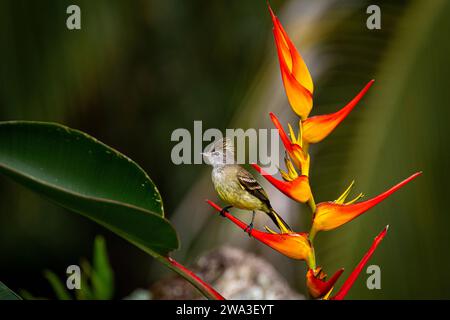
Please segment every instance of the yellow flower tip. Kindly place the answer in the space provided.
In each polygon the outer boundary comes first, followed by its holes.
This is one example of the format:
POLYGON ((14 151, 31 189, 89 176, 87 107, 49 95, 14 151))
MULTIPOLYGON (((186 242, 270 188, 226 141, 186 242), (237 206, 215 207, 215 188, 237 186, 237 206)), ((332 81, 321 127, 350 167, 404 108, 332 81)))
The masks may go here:
POLYGON ((352 200, 345 203, 347 205, 352 204, 364 197, 364 195, 365 194, 361 193, 359 194, 353 199, 352 200))
POLYGON ((278 215, 274 215, 275 219, 277 220, 277 224, 279 227, 281 232, 279 233, 282 234, 288 234, 293 233, 293 230, 289 229, 284 222, 285 221, 282 221, 278 215))
POLYGON ((292 181, 292 180, 289 174, 285 171, 279 168, 279 171, 281 175, 283 180, 288 182, 292 181))
POLYGON ((352 188, 354 185, 355 181, 353 180, 349 186, 341 195, 338 199, 333 202, 337 204, 342 204, 347 205, 352 204, 364 197, 364 194, 362 193, 358 194, 355 198, 351 200, 346 202, 346 200, 350 193, 352 188))
POLYGON ((340 204, 344 204, 344 203, 352 189, 354 185, 355 181, 354 179, 350 184, 337 200, 334 201, 335 203, 340 204))
POLYGON ((302 138, 301 127, 300 127, 298 135, 295 134, 293 129, 290 123, 288 123, 289 134, 291 139, 292 143, 297 144, 301 147, 302 147, 302 138))
POLYGON ((268 226, 264 226, 265 230, 270 233, 273 234, 278 234, 278 233, 274 231, 270 228, 268 226))
POLYGON ((300 169, 302 174, 308 176, 309 174, 310 161, 310 157, 308 153, 304 152, 304 150, 297 144, 292 144, 290 153, 289 154, 294 163, 295 163, 296 167, 300 169))
POLYGON ((329 300, 330 298, 330 296, 333 291, 334 287, 332 287, 328 293, 321 299, 324 300, 329 300))
MULTIPOLYGON (((288 176, 288 179, 284 179, 287 181, 292 181, 298 178, 298 174, 294 166, 289 158, 285 155, 284 161, 287 169, 287 173, 284 174, 288 176)), ((283 172, 282 175, 283 177, 283 172)))

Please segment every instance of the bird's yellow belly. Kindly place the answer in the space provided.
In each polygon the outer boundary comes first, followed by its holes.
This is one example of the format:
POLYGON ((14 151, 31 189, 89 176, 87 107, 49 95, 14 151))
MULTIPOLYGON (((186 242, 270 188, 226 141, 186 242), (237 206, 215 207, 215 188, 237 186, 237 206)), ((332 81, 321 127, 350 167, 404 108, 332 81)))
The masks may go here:
POLYGON ((249 193, 245 191, 238 185, 233 185, 229 183, 223 183, 219 184, 215 184, 215 188, 220 198, 224 201, 237 208, 247 210, 262 210, 264 206, 261 200, 257 198, 249 193))

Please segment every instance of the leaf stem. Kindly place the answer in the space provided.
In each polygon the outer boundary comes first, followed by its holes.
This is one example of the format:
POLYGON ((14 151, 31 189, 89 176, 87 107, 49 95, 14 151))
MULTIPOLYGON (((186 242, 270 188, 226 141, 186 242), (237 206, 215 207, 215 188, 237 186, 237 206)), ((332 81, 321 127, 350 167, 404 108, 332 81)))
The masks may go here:
POLYGON ((189 269, 182 265, 172 258, 167 256, 158 256, 157 259, 169 268, 177 273, 188 281, 201 293, 209 300, 225 300, 225 298, 220 294, 210 285, 204 281, 189 269))

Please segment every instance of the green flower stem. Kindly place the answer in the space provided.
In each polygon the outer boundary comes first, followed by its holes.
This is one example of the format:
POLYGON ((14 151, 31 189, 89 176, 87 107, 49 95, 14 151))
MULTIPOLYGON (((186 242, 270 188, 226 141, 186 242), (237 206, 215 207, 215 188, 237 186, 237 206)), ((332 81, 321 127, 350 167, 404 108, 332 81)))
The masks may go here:
POLYGON ((316 235, 316 230, 312 228, 311 229, 309 233, 309 240, 311 244, 312 247, 313 243, 313 242, 316 235))
POLYGON ((316 268, 316 260, 314 247, 312 246, 312 242, 311 244, 312 254, 308 257, 307 261, 307 265, 309 269, 315 270, 316 268))
POLYGON ((311 198, 309 199, 307 203, 311 209, 313 216, 316 210, 316 204, 313 196, 311 193, 311 198))

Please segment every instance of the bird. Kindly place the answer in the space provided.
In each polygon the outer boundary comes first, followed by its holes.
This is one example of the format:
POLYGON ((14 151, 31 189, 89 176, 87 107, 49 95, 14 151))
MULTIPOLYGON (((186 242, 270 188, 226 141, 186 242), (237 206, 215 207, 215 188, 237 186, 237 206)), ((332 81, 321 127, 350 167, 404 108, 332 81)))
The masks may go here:
POLYGON ((293 231, 289 226, 272 207, 270 201, 266 192, 250 172, 234 162, 234 146, 233 141, 229 138, 225 137, 213 143, 202 153, 207 163, 213 167, 211 176, 214 187, 219 197, 229 205, 222 209, 221 215, 225 217, 225 212, 233 207, 246 210, 252 211, 252 220, 245 230, 250 236, 252 230, 256 211, 260 211, 266 213, 271 219, 282 233, 289 233, 293 231))

